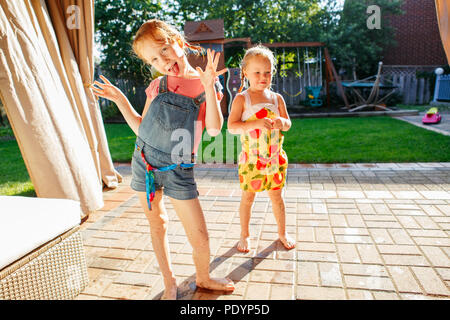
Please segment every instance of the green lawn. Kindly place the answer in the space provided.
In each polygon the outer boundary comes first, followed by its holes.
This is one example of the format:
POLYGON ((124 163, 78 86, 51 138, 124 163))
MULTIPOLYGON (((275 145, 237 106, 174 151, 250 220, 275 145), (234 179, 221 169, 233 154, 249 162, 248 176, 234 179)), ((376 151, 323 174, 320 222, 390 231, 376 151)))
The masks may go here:
MULTIPOLYGON (((285 147, 290 163, 316 163, 393 162, 450 162, 450 137, 414 126, 405 122, 387 117, 369 117, 365 118, 331 118, 293 119, 292 129, 285 134, 285 147)), ((16 141, 4 138, 13 134, 9 129, 0 129, 0 153, 2 157, 0 164, 0 195, 35 195, 16 141)), ((198 161, 211 162, 215 159, 220 159, 229 163, 234 162, 240 149, 238 136, 227 135, 225 125, 221 136, 213 139, 204 132, 204 139, 198 161), (227 139, 231 147, 225 148, 227 139)), ((135 135, 126 124, 105 124, 106 132, 113 161, 124 162, 130 161, 134 147, 135 135)))
POLYGON ((113 161, 122 162, 127 162, 131 161, 131 158, 135 145, 136 136, 129 126, 126 124, 105 124, 105 129, 109 146, 110 151, 113 161))
MULTIPOLYGON (((290 163, 318 163, 395 162, 445 162, 450 161, 450 137, 417 127, 405 122, 388 117, 365 117, 360 118, 332 118, 292 119, 292 129, 285 134, 284 150, 286 150, 290 163)), ((117 161, 130 161, 134 145, 135 136, 125 124, 106 124, 106 130, 113 159, 117 161)), ((205 131, 203 145, 203 162, 211 162, 215 154, 208 145, 212 143, 220 147, 217 138, 210 138, 205 131)), ((222 130, 222 145, 226 146, 226 124, 222 130)), ((234 142, 234 159, 237 159, 237 150, 240 150, 240 144, 234 142)), ((226 159, 226 147, 218 158, 226 159)), ((217 146, 216 151, 221 149, 217 146)))
POLYGON ((285 149, 291 163, 336 163, 399 162, 450 162, 450 137, 433 132, 390 117, 367 117, 365 118, 328 118, 306 119, 293 119, 293 128, 286 134, 285 149))
POLYGON ((32 196, 36 196, 33 185, 31 182, 23 160, 18 146, 16 141, 12 138, 13 136, 12 130, 8 128, 0 128, 0 153, 1 157, 0 166, 0 195, 11 195, 32 196))

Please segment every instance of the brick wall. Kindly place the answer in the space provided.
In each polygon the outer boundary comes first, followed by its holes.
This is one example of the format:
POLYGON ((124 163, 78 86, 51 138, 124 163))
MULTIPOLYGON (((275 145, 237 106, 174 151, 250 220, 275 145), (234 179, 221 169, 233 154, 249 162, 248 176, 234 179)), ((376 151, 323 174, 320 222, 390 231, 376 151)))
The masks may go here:
POLYGON ((391 24, 396 30, 396 36, 397 46, 386 50, 383 62, 387 65, 446 65, 447 63, 445 54, 440 36, 439 31, 434 0, 405 0, 402 8, 405 13, 404 15, 392 17, 390 18, 391 24))

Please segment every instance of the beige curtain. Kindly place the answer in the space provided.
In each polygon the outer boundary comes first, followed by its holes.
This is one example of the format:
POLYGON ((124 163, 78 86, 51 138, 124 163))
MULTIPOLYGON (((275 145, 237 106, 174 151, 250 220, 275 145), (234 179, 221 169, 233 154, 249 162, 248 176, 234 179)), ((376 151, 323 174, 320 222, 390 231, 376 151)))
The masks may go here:
POLYGON ((94 5, 93 0, 48 0, 46 1, 57 37, 64 65, 69 76, 70 83, 72 88, 76 88, 79 94, 75 96, 77 102, 77 106, 87 106, 78 108, 85 130, 98 170, 101 174, 101 178, 105 185, 110 188, 115 188, 121 179, 120 174, 114 169, 110 154, 99 107, 96 100, 88 86, 93 82, 94 70, 94 63, 93 59, 94 41, 93 33, 94 29, 94 5), (81 82, 74 80, 81 76, 81 82), (85 97, 87 101, 80 101, 85 97))
POLYGON ((450 0, 435 0, 439 27, 441 37, 446 54, 447 58, 447 62, 450 63, 450 26, 449 22, 450 18, 450 0))
POLYGON ((115 187, 122 178, 114 169, 110 156, 100 113, 94 97, 87 87, 93 77, 93 0, 75 1, 49 0, 47 4, 45 0, 0 0, 0 93, 29 173, 38 196, 48 198, 67 198, 81 201, 84 217, 103 206, 102 191, 102 181, 109 187, 115 187))

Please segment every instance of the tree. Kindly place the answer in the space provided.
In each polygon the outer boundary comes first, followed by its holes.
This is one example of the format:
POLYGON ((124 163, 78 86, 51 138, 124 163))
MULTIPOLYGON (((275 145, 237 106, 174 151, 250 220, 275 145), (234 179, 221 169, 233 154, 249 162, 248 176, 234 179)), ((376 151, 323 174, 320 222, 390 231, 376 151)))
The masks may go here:
POLYGON ((96 42, 100 44, 102 53, 100 65, 107 75, 115 79, 127 79, 135 82, 144 84, 150 75, 148 67, 133 54, 132 47, 132 40, 134 35, 142 24, 148 19, 157 18, 161 18, 163 14, 161 3, 150 0, 95 0, 95 28, 96 42))
MULTIPOLYGON (((334 28, 328 30, 326 41, 331 53, 336 59, 336 65, 346 70, 348 75, 352 75, 353 78, 362 78, 375 73, 378 63, 382 58, 383 51, 387 48, 395 44, 393 28, 389 24, 389 18, 402 13, 401 7, 403 0, 346 0, 344 6, 343 10, 329 11, 333 18, 337 23, 334 28), (372 26, 372 19, 380 18, 381 23, 379 28, 372 26), (380 8, 379 17, 376 16, 377 11, 368 10, 369 7, 374 5, 380 8)), ((331 0, 327 2, 330 8, 335 8, 336 0, 331 0)))
MULTIPOLYGON (((102 57, 100 66, 113 78, 130 79, 139 83, 147 83, 151 75, 147 66, 134 56, 131 49, 132 37, 143 22, 152 18, 158 18, 167 21, 182 31, 186 21, 212 19, 224 19, 225 38, 241 38, 250 37, 254 43, 317 41, 326 42, 337 67, 348 69, 348 74, 354 73, 361 77, 375 72, 378 61, 382 59, 383 49, 394 43, 394 35, 388 17, 401 13, 401 0, 346 0, 342 9, 337 0, 211 0, 207 1, 191 0, 95 0, 96 18, 96 39, 101 45, 102 57), (377 5, 381 10, 381 29, 369 29, 367 22, 371 15, 366 12, 369 5, 377 5)), ((231 57, 229 66, 236 67, 242 56, 243 48, 229 48, 225 53, 227 61, 231 57)), ((296 67, 292 51, 286 57, 286 62, 290 61, 290 65, 284 65, 283 69, 296 67)))
POLYGON ((316 30, 315 26, 311 23, 315 16, 322 11, 317 0, 210 0, 206 7, 204 1, 192 0, 179 0, 173 3, 174 8, 173 13, 173 18, 183 24, 186 21, 212 19, 224 19, 225 38, 232 38, 251 37, 254 42, 310 41, 311 35, 311 31, 316 30))
MULTIPOLYGON (((187 21, 194 21, 214 19, 224 19, 225 38, 251 38, 253 43, 291 42, 304 41, 318 41, 322 33, 320 22, 325 9, 320 7, 317 0, 210 0, 206 7, 204 1, 192 0, 179 0, 173 3, 172 18, 182 26, 187 21)), ((243 54, 243 47, 239 48, 228 48, 225 54, 230 57, 229 66, 236 67, 243 54)))

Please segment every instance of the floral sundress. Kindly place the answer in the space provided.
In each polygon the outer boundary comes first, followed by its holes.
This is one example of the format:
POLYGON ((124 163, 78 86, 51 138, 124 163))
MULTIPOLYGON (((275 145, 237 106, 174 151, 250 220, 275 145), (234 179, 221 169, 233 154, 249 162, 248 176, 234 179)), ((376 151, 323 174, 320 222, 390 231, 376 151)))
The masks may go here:
MULTIPOLYGON (((241 190, 252 192, 258 192, 266 190, 279 190, 285 185, 288 160, 286 153, 282 148, 284 137, 281 130, 261 129, 255 129, 241 135, 241 140, 242 150, 239 156, 239 163, 238 170, 241 190)), ((266 118, 274 119, 279 116, 278 104, 276 96, 272 91, 273 103, 260 103, 252 105, 247 90, 243 92, 245 99, 245 107, 242 115, 241 120, 245 122, 266 118)))

